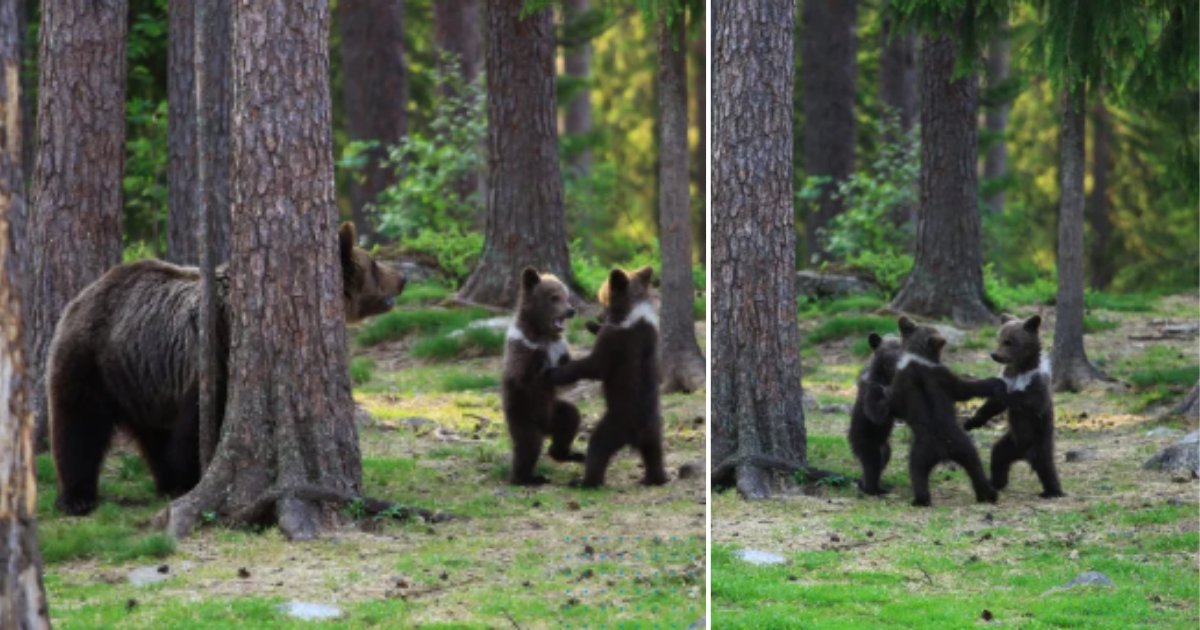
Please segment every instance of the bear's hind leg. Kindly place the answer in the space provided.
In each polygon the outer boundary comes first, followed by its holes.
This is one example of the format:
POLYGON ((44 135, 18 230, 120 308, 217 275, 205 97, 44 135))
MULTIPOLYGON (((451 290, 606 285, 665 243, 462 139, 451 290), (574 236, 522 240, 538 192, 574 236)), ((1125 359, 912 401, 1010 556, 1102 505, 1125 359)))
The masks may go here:
POLYGON ((984 470, 977 451, 966 434, 959 432, 962 434, 954 436, 950 454, 950 459, 964 468, 972 483, 977 502, 984 502, 995 503, 998 497, 997 491, 989 480, 984 470))
POLYGON ((647 430, 637 446, 643 461, 644 473, 641 483, 645 485, 662 485, 668 483, 669 477, 665 469, 661 430, 647 430))
POLYGON ((883 470, 890 455, 890 449, 886 443, 877 448, 864 448, 860 458, 862 470, 862 477, 859 483, 859 488, 864 494, 876 496, 886 493, 880 482, 883 470))
POLYGON ((998 490, 1002 490, 1007 486, 1011 465, 1021 457, 1019 449, 1011 433, 1006 433, 992 447, 990 467, 991 471, 991 485, 998 490))
POLYGON ((1047 439, 1045 443, 1034 447, 1029 454, 1028 460, 1038 477, 1043 488, 1043 492, 1039 496, 1043 498, 1055 498, 1065 496, 1062 490, 1056 470, 1053 455, 1053 442, 1047 439))
POLYGON ((923 439, 915 437, 910 451, 909 466, 910 478, 913 494, 912 506, 931 506, 931 497, 929 485, 929 477, 932 470, 939 460, 935 446, 926 443, 923 439))
POLYGON ((534 471, 540 454, 543 440, 542 432, 535 427, 510 425, 509 430, 512 442, 513 452, 510 476, 510 483, 517 485, 538 485, 546 483, 548 479, 541 475, 536 475, 534 471))
MULTIPOLYGON (((63 512, 70 515, 85 515, 94 510, 98 502, 98 483, 101 467, 111 440, 118 411, 115 403, 97 386, 74 389, 57 386, 64 381, 52 377, 49 395, 49 405, 52 430, 52 452, 57 472, 59 494, 55 505, 63 512)), ((80 388, 79 382, 72 382, 71 387, 80 388)))
POLYGON ((156 492, 161 495, 172 496, 177 496, 177 484, 174 473, 174 469, 170 458, 171 432, 166 430, 131 426, 125 427, 133 437, 143 458, 147 463, 155 482, 156 492))
POLYGON ((581 419, 577 408, 567 401, 557 400, 554 405, 551 423, 551 443, 548 453, 551 458, 560 462, 585 462, 585 455, 578 451, 573 450, 572 446, 579 430, 581 419))
POLYGON ((600 421, 593 431, 588 444, 584 476, 581 483, 582 487, 598 487, 604 485, 606 470, 613 455, 627 444, 627 437, 622 428, 606 414, 600 421))
POLYGON ((173 496, 179 496, 189 491, 199 483, 201 472, 199 448, 199 433, 198 400, 194 397, 185 399, 184 412, 180 414, 179 420, 171 433, 167 447, 168 461, 174 486, 167 492, 173 496))

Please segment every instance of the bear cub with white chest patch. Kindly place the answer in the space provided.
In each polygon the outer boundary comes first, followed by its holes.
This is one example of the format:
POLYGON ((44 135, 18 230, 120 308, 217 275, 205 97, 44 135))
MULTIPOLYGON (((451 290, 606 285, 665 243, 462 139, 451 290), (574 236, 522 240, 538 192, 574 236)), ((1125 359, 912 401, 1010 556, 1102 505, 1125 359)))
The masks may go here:
POLYGON ((658 319, 651 301, 650 287, 652 268, 646 267, 632 274, 614 268, 597 296, 605 311, 592 351, 587 357, 560 365, 550 370, 548 377, 555 385, 565 385, 584 379, 601 380, 606 404, 606 412, 593 431, 588 446, 582 487, 597 487, 604 484, 606 470, 613 455, 623 447, 630 446, 638 450, 643 460, 644 474, 641 482, 646 485, 662 485, 669 479, 664 467, 662 424, 659 395, 658 319))
POLYGON ((548 481, 545 477, 534 473, 546 435, 551 438, 550 457, 557 461, 583 461, 583 455, 570 449, 580 427, 580 416, 576 406, 557 398, 557 387, 546 378, 546 370, 569 360, 568 348, 563 336, 566 320, 575 315, 566 286, 552 274, 541 274, 531 266, 523 269, 517 308, 513 323, 508 329, 503 366, 502 401, 513 450, 510 482, 519 485, 538 485, 548 481))
POLYGON ((990 398, 964 426, 968 431, 983 426, 993 417, 1008 410, 1008 430, 993 446, 991 454, 991 483, 997 489, 1005 489, 1011 467, 1016 461, 1025 460, 1037 475, 1043 488, 1042 498, 1064 497, 1054 463, 1054 416, 1049 359, 1042 352, 1039 334, 1041 318, 1035 315, 1023 321, 1006 315, 998 332, 998 349, 990 355, 995 361, 1004 365, 1002 376, 1007 386, 1007 393, 1003 396, 990 398))

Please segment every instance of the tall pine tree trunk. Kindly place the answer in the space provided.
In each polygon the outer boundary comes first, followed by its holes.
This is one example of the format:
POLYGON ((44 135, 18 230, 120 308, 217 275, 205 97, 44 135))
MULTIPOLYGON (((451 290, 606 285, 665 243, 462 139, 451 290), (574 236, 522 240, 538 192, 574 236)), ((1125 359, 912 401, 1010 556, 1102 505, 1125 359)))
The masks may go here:
MULTIPOLYGON (((482 44, 482 25, 480 0, 464 0, 452 2, 434 2, 434 31, 436 47, 443 53, 450 53, 457 61, 457 70, 464 84, 471 84, 476 80, 482 68, 483 59, 482 44)), ((479 172, 472 172, 454 186, 461 198, 466 198, 478 192, 484 199, 483 180, 479 172)), ((482 217, 477 217, 478 223, 482 227, 482 217)), ((446 96, 457 96, 447 92, 446 96)))
POLYGON ((721 86, 713 93, 713 225, 711 261, 714 270, 712 323, 713 331, 712 459, 715 467, 734 465, 737 489, 747 498, 767 498, 780 479, 766 461, 778 461, 794 468, 806 464, 806 445, 801 383, 800 346, 795 307, 795 240, 793 202, 792 130, 794 9, 792 0, 729 0, 713 4, 713 86, 721 86))
MULTIPOLYGON (((879 98, 886 110, 896 117, 898 134, 885 136, 885 142, 901 142, 918 121, 919 111, 916 48, 916 36, 911 29, 897 30, 890 19, 885 19, 881 34, 882 42, 881 46, 879 98)), ((890 219, 898 226, 908 223, 917 225, 917 207, 911 203, 896 207, 890 219)))
POLYGON ((229 82, 230 12, 229 0, 205 0, 203 25, 194 23, 199 15, 195 0, 172 0, 169 5, 168 92, 169 107, 168 130, 169 159, 168 184, 169 215, 167 241, 167 258, 176 264, 198 265, 201 257, 201 224, 204 219, 197 208, 198 178, 197 116, 204 115, 208 124, 205 149, 212 158, 206 166, 208 179, 205 186, 214 220, 213 240, 216 261, 227 261, 229 250, 229 183, 230 175, 229 120, 231 91, 229 82), (206 100, 197 107, 195 57, 196 33, 202 33, 202 43, 206 50, 203 91, 206 100))
POLYGON ((690 64, 693 71, 693 99, 696 105, 694 117, 698 136, 692 167, 692 179, 699 207, 693 214, 693 226, 698 260, 703 264, 707 258, 707 222, 705 208, 707 201, 706 187, 708 170, 707 161, 707 81, 706 77, 707 49, 707 40, 705 26, 704 7, 699 10, 690 12, 694 37, 691 46, 691 55, 690 64))
POLYGON ((169 531, 179 537, 190 531, 200 513, 210 511, 234 522, 276 522, 290 539, 307 539, 337 522, 335 506, 319 498, 322 493, 346 497, 360 494, 361 465, 347 368, 347 351, 334 197, 328 44, 329 6, 325 2, 296 4, 241 3, 235 7, 233 63, 234 98, 232 139, 234 159, 230 293, 231 340, 229 390, 219 447, 197 488, 172 503, 167 514, 169 531))
MULTIPOLYGON (((589 87, 583 87, 568 103, 565 118, 565 132, 568 136, 585 137, 590 134, 592 127, 592 109, 589 87)), ((564 63, 566 74, 577 80, 586 82, 590 81, 592 51, 590 40, 578 42, 566 51, 564 63)), ((590 173, 592 162, 592 152, 590 146, 582 146, 578 152, 570 158, 570 164, 576 173, 585 176, 590 173)), ((566 0, 567 20, 577 20, 589 11, 589 0, 566 0)))
POLYGON ((1100 290, 1107 289, 1113 280, 1115 269, 1112 259, 1112 242, 1114 233, 1109 196, 1109 178, 1112 168, 1112 145, 1114 141, 1111 120, 1104 99, 1103 93, 1098 91, 1093 100, 1092 117, 1093 124, 1092 171, 1092 189, 1087 201, 1087 214, 1091 224, 1093 239, 1089 252, 1092 288, 1100 290))
POLYGON ((49 343, 62 310, 70 299, 121 259, 122 170, 124 161, 127 0, 99 3, 92 0, 69 0, 43 3, 40 42, 37 137, 38 144, 28 227, 33 265, 33 286, 26 298, 31 301, 32 356, 28 368, 34 380, 34 404, 39 449, 46 444, 47 414, 43 375, 49 343))
POLYGON ((659 17, 659 111, 661 116, 659 151, 659 239, 662 258, 661 299, 661 329, 662 337, 661 358, 664 391, 693 391, 704 385, 705 363, 696 340, 693 313, 695 291, 692 270, 692 256, 689 172, 686 21, 684 13, 678 13, 669 25, 665 16, 659 17))
POLYGON ((555 96, 555 43, 552 10, 545 8, 522 18, 523 0, 489 0, 487 13, 488 153, 488 198, 484 248, 477 265, 458 294, 465 301, 508 307, 516 302, 519 272, 526 264, 555 273, 569 284, 573 284, 565 228, 562 179, 560 175, 555 96))
POLYGON ((15 240, 12 219, 24 214, 25 190, 20 73, 21 64, 20 27, 17 11, 18 0, 0 0, 0 71, 4 72, 0 86, 0 627, 26 630, 49 628, 48 610, 36 526, 36 486, 34 456, 34 423, 28 405, 23 345, 24 323, 21 304, 25 261, 17 256, 13 246, 15 240))
POLYGON ((340 30, 344 109, 348 136, 351 140, 376 141, 380 145, 367 153, 361 179, 353 178, 350 185, 350 199, 353 219, 359 235, 373 242, 379 239, 374 222, 369 215, 367 207, 375 203, 380 192, 396 180, 393 171, 383 165, 387 148, 400 142, 407 132, 408 74, 404 57, 404 4, 393 0, 348 0, 337 3, 340 30))
POLYGON ((985 127, 990 137, 990 144, 985 155, 983 177, 991 182, 995 189, 985 198, 984 207, 987 211, 999 213, 1003 211, 1005 199, 1005 190, 1000 184, 1007 174, 1007 150, 1006 135, 1010 104, 1007 98, 1002 98, 1005 85, 1009 80, 1010 48, 1007 30, 1003 30, 991 38, 988 47, 986 66, 987 85, 992 97, 986 109, 985 127))
POLYGON ((833 195, 838 184, 853 174, 855 166, 856 128, 855 119, 855 93, 857 72, 856 53, 856 0, 805 0, 803 4, 802 47, 802 76, 804 95, 804 168, 807 177, 821 176, 829 179, 815 205, 815 211, 805 218, 806 249, 810 261, 824 260, 825 256, 823 229, 844 210, 844 203, 833 195))
POLYGON ((996 320, 984 302, 980 225, 977 182, 977 120, 978 84, 974 75, 955 79, 955 43, 948 37, 926 38, 921 54, 921 148, 920 205, 914 268, 890 306, 897 310, 932 318, 951 318, 960 325, 973 326, 996 320))
POLYGON ((1066 89, 1062 97, 1062 125, 1060 139, 1060 163, 1061 191, 1057 253, 1058 282, 1054 338, 1052 352, 1053 386, 1056 391, 1078 391, 1101 375, 1090 363, 1085 352, 1083 334, 1084 306, 1084 192, 1086 105, 1086 88, 1081 85, 1072 90, 1066 89))

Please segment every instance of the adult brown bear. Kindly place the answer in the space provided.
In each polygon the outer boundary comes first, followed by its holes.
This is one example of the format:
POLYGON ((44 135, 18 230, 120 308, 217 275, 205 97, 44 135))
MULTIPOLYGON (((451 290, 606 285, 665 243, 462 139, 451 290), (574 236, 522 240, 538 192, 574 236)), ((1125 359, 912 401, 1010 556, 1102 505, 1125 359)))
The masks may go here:
MULTIPOLYGON (((198 321, 200 301, 200 271, 151 259, 114 267, 69 302, 56 328, 47 363, 49 408, 53 455, 58 475, 58 508, 71 515, 87 514, 96 507, 99 472, 115 427, 125 430, 134 438, 153 475, 158 492, 175 496, 190 490, 200 479, 198 424, 198 321)), ((355 228, 347 222, 339 230, 345 316, 351 322, 388 311, 406 284, 404 275, 379 265, 366 251, 355 246, 355 228)), ((224 412, 225 370, 229 347, 228 276, 224 267, 217 269, 218 337, 221 372, 218 377, 218 418, 224 412)))

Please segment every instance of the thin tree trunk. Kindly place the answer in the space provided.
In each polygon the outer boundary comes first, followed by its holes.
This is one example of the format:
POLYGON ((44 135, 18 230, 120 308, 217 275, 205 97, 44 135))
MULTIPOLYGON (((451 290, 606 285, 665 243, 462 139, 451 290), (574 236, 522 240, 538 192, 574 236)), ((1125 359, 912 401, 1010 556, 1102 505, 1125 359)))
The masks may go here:
POLYGON ((34 423, 28 405, 23 345, 23 311, 21 305, 25 261, 15 255, 12 219, 24 215, 25 187, 22 144, 20 70, 21 65, 20 28, 17 12, 18 0, 0 0, 0 67, 4 75, 0 85, 0 542, 0 628, 25 629, 49 628, 48 607, 43 582, 43 573, 36 528, 36 484, 34 458, 34 423))
MULTIPOLYGON (((983 177, 994 182, 1000 182, 1007 174, 1007 151, 1006 134, 1010 103, 1006 100, 995 100, 995 92, 992 101, 987 108, 985 118, 985 127, 992 137, 984 160, 983 177)), ((1009 79, 1010 46, 1007 31, 1002 31, 990 39, 986 63, 986 74, 989 90, 1001 91, 1009 79)), ((1005 199, 1005 189, 997 185, 984 202, 984 208, 988 211, 998 213, 1003 211, 1005 199)))
POLYGON ((169 110, 168 123, 169 166, 168 175, 168 196, 169 214, 167 240, 167 258, 176 264, 196 266, 201 258, 203 216, 197 206, 199 172, 196 122, 201 114, 206 117, 209 132, 205 141, 210 145, 204 149, 212 157, 206 166, 208 178, 206 186, 210 209, 214 213, 213 242, 216 261, 227 261, 229 250, 229 184, 231 160, 229 150, 229 117, 231 90, 229 81, 230 11, 229 0, 204 0, 205 7, 198 7, 195 0, 171 0, 169 6, 168 89, 169 110), (196 79, 199 75, 195 58, 197 32, 201 34, 206 53, 203 75, 205 100, 198 108, 196 79), (197 28, 196 20, 203 8, 204 20, 197 28))
POLYGON ((404 5, 394 0, 347 0, 338 3, 337 7, 341 38, 341 55, 343 79, 343 95, 347 134, 351 140, 376 141, 380 145, 368 153, 361 179, 354 178, 350 185, 352 215, 359 235, 373 243, 381 237, 375 229, 376 222, 369 215, 368 207, 375 203, 380 192, 395 181, 394 172, 383 165, 387 147, 398 144, 407 132, 408 74, 404 57, 404 5))
POLYGON ((696 105, 694 119, 698 137, 692 168, 692 178, 697 196, 698 207, 692 218, 697 257, 700 263, 704 264, 707 258, 707 238, 706 229, 707 223, 705 209, 707 198, 706 186, 708 169, 706 160, 707 152, 707 134, 708 124, 706 119, 707 61, 707 39, 705 35, 705 19, 703 9, 690 12, 693 23, 692 29, 695 34, 691 44, 691 65, 694 77, 693 98, 696 105))
POLYGON ((1111 215, 1111 205, 1109 199, 1109 178, 1112 168, 1111 148, 1114 140, 1110 118, 1102 92, 1096 92, 1092 112, 1093 129, 1092 190, 1088 198, 1086 211, 1091 223, 1093 239, 1090 249, 1091 287, 1100 290, 1106 289, 1112 283, 1115 271, 1111 250, 1114 230, 1111 215))
POLYGON ((920 205, 914 268, 891 305, 892 309, 933 318, 951 318, 960 325, 971 326, 994 322, 995 318, 986 305, 983 286, 980 223, 977 182, 977 121, 978 85, 975 75, 954 79, 955 45, 949 37, 925 38, 921 59, 921 146, 920 205))
POLYGON ((692 270, 691 223, 689 177, 686 19, 680 12, 668 26, 666 17, 659 17, 659 108, 661 119, 659 150, 660 249, 662 257, 661 299, 662 373, 664 392, 693 391, 704 385, 705 363, 696 340, 693 312, 695 292, 692 270))
POLYGON ((201 513, 211 511, 231 521, 276 522, 289 539, 309 539, 338 520, 335 507, 299 490, 313 485, 343 496, 360 494, 361 464, 348 377, 346 340, 334 197, 328 44, 329 8, 325 2, 298 4, 241 3, 235 9, 233 140, 234 165, 230 289, 231 336, 229 392, 219 446, 198 487, 172 503, 167 513, 169 531, 178 537, 189 533, 201 513))
POLYGON ((740 461, 735 470, 737 489, 747 498, 767 498, 779 480, 778 470, 761 465, 753 457, 766 457, 803 467, 807 460, 801 381, 800 346, 795 307, 795 239, 793 205, 792 131, 794 3, 789 0, 730 0, 713 4, 713 85, 722 87, 713 93, 713 219, 712 266, 716 271, 713 282, 713 383, 712 408, 714 469, 734 457, 740 461))
POLYGON ((555 97, 555 55, 554 28, 551 9, 547 8, 521 18, 523 0, 489 0, 487 14, 488 140, 489 144, 488 207, 483 251, 475 269, 458 294, 466 301, 508 307, 516 302, 519 271, 528 264, 557 274, 569 284, 573 284, 565 228, 562 179, 560 174, 555 97))
MULTIPOLYGON (((222 403, 218 385, 223 379, 218 342, 218 311, 215 269, 219 255, 216 213, 229 214, 224 207, 214 205, 209 197, 214 161, 214 128, 219 126, 219 120, 213 120, 214 115, 227 121, 228 110, 223 108, 201 108, 194 112, 196 178, 195 203, 199 224, 198 234, 194 241, 198 243, 201 274, 201 304, 198 325, 199 362, 198 411, 199 460, 202 471, 212 459, 217 443, 222 403)), ((228 3, 203 1, 195 6, 192 35, 193 51, 193 97, 195 103, 206 103, 212 79, 207 65, 210 54, 217 54, 228 60, 228 50, 212 50, 213 38, 206 28, 213 10, 225 11, 224 25, 228 26, 228 3)))
POLYGON ((1084 306, 1084 194, 1086 99, 1086 88, 1080 85, 1075 91, 1065 90, 1062 96, 1062 124, 1060 139, 1060 162, 1061 192, 1057 254, 1058 287, 1056 301, 1055 331, 1052 352, 1053 386, 1056 391, 1078 391, 1101 375, 1090 363, 1085 352, 1083 334, 1084 306))
MULTIPOLYGON (((434 30, 436 46, 442 52, 452 54, 457 61, 457 69, 465 84, 470 84, 477 80, 483 62, 482 41, 482 24, 480 0, 460 0, 451 2, 434 2, 434 30)), ((472 172, 456 185, 457 192, 463 199, 478 192, 484 199, 483 180, 479 172, 472 172)), ((483 223, 482 217, 477 217, 478 223, 481 227, 483 223)), ((446 96, 453 96, 447 92, 446 96)))
POLYGON ((810 261, 824 260, 826 256, 822 233, 831 220, 844 210, 844 203, 833 195, 838 184, 854 173, 856 137, 855 110, 855 95, 857 71, 856 54, 856 0, 805 0, 803 4, 802 47, 802 77, 804 93, 804 165, 806 177, 823 176, 829 179, 815 205, 815 210, 805 218, 806 249, 810 261))
MULTIPOLYGON (((897 119, 899 135, 884 136, 886 142, 901 142, 918 120, 919 115, 916 46, 916 35, 910 30, 897 32, 890 20, 885 20, 881 34, 882 41, 881 48, 879 92, 880 101, 897 119)), ((891 219, 898 226, 908 223, 917 224, 917 209, 915 205, 907 204, 895 209, 891 219)))
POLYGON ((43 4, 40 40, 37 137, 38 142, 29 227, 33 266, 33 286, 27 298, 32 302, 33 357, 28 367, 34 378, 34 410, 37 421, 37 443, 40 449, 46 445, 47 415, 43 376, 48 347, 61 311, 71 298, 121 259, 122 172, 124 157, 127 0, 98 3, 92 0, 70 0, 43 4))
MULTIPOLYGON (((565 132, 568 136, 585 137, 592 131, 592 109, 589 88, 583 87, 568 104, 565 119, 565 132)), ((590 40, 577 43, 566 51, 564 67, 567 75, 584 82, 590 81, 590 71, 592 53, 590 40)), ((590 173, 592 162, 592 152, 590 146, 583 146, 570 160, 570 165, 578 175, 586 176, 590 173)), ((575 20, 589 11, 589 0, 566 0, 566 12, 568 20, 575 20)))

